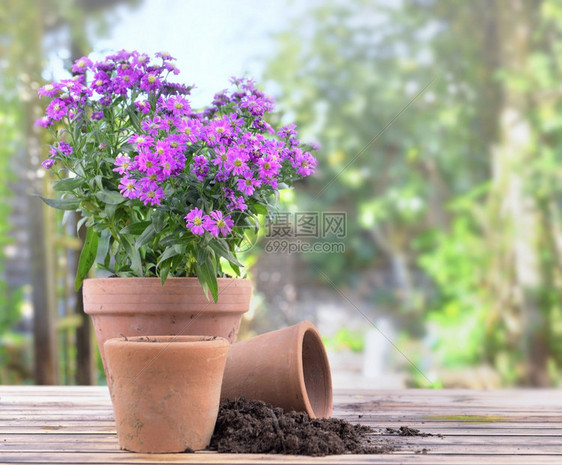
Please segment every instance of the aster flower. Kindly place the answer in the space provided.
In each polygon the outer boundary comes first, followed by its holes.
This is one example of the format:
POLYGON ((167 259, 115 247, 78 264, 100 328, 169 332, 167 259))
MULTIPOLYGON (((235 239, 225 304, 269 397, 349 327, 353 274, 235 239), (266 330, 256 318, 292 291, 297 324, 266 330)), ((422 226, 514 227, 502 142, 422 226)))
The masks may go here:
POLYGON ((144 114, 148 114, 150 111, 150 103, 147 101, 137 101, 136 100, 135 105, 139 110, 140 112, 144 114))
POLYGON ((138 150, 142 150, 144 148, 150 147, 153 142, 154 142, 154 138, 150 136, 142 134, 133 134, 126 140, 130 143, 136 145, 138 150))
POLYGON ((77 73, 84 73, 91 67, 93 63, 92 62, 89 58, 86 57, 82 57, 75 61, 75 62, 73 66, 72 67, 72 72, 77 73))
POLYGON ((41 164, 45 169, 50 169, 53 165, 55 162, 54 158, 48 158, 44 160, 43 160, 41 164))
POLYGON ((47 116, 53 121, 58 121, 62 119, 67 113, 68 109, 67 105, 65 101, 59 98, 57 98, 50 103, 47 107, 46 112, 47 116))
POLYGON ((57 83, 50 83, 45 85, 38 89, 38 95, 41 97, 47 97, 52 98, 58 95, 60 91, 60 85, 57 83))
POLYGON ((139 191, 136 180, 126 176, 121 178, 119 186, 119 191, 125 198, 132 199, 137 199, 139 196, 139 191))
POLYGON ((212 236, 218 237, 219 233, 225 238, 232 230, 234 222, 229 216, 224 217, 223 212, 219 210, 214 210, 216 211, 211 211, 205 223, 205 228, 212 236))
POLYGON ((143 178, 140 182, 140 191, 139 198, 145 205, 150 206, 160 205, 162 200, 164 197, 164 193, 162 188, 158 186, 157 182, 149 177, 143 178))
POLYGON ((185 217, 186 222, 186 226, 193 234, 197 235, 201 235, 205 233, 205 225, 209 220, 209 216, 204 214, 202 210, 198 208, 193 208, 185 217))
POLYGON ((281 168, 281 164, 271 155, 266 155, 266 156, 258 160, 259 170, 259 176, 265 178, 270 178, 278 174, 278 172, 281 168))
POLYGON ((232 148, 227 151, 227 160, 228 164, 227 167, 231 169, 234 175, 241 175, 245 173, 248 169, 246 161, 248 160, 248 156, 246 152, 242 150, 232 148))
POLYGON ((247 170, 242 178, 237 179, 237 186, 238 190, 246 195, 252 195, 257 187, 261 187, 261 181, 257 179, 253 178, 253 174, 251 170, 247 170))
POLYGON ((41 127, 46 128, 52 125, 54 123, 53 122, 48 116, 44 116, 35 121, 35 125, 41 127))
POLYGON ((122 175, 128 172, 132 167, 132 163, 130 158, 128 154, 120 154, 116 157, 115 162, 116 167, 112 170, 122 175))

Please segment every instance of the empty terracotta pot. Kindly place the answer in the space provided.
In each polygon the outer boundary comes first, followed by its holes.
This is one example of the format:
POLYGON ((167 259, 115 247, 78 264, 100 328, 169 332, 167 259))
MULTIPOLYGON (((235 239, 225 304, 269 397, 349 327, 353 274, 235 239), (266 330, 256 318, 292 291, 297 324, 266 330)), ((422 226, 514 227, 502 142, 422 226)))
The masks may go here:
POLYGON ((221 385, 229 344, 225 338, 193 336, 143 336, 130 338, 114 338, 105 342, 105 350, 110 389, 120 447, 130 451, 148 453, 169 453, 203 449, 208 446, 215 426, 219 406, 221 385))
POLYGON ((290 327, 266 333, 231 345, 227 360, 221 393, 221 399, 234 399, 240 397, 261 400, 283 408, 287 411, 304 411, 312 418, 327 418, 331 416, 333 403, 331 375, 327 355, 319 333, 312 323, 306 321, 290 327))
POLYGON ((223 337, 232 342, 236 341, 242 315, 249 310, 252 287, 251 281, 246 279, 218 278, 219 295, 217 304, 207 299, 197 278, 170 278, 162 285, 159 278, 96 278, 84 280, 83 288, 84 311, 91 316, 103 364, 105 368, 104 342, 111 338, 147 335, 206 335, 223 337))

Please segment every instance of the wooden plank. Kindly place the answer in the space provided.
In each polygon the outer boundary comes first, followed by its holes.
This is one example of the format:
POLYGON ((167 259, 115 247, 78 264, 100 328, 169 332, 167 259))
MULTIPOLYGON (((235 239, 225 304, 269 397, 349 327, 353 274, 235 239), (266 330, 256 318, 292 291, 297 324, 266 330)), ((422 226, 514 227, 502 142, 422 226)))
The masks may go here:
POLYGON ((366 455, 346 455, 319 457, 273 455, 225 454, 198 453, 194 454, 133 454, 125 452, 119 452, 109 453, 101 452, 93 454, 89 453, 77 454, 51 453, 8 453, 0 456, 3 463, 14 463, 43 464, 47 463, 68 464, 109 464, 118 463, 123 465, 134 464, 154 465, 164 463, 179 463, 188 464, 192 463, 211 464, 251 464, 255 463, 268 464, 369 464, 389 465, 414 463, 422 465, 429 464, 440 464, 459 465, 463 464, 494 465, 560 465, 561 459, 559 455, 545 455, 541 457, 519 455, 511 456, 488 456, 484 455, 440 456, 425 454, 366 455))
POLYGON ((50 387, 0 388, 0 463, 292 463, 367 463, 506 464, 562 464, 562 397, 559 391, 509 391, 493 391, 489 392, 416 390, 408 391, 382 391, 335 393, 335 416, 345 418, 352 422, 373 426, 377 432, 373 439, 392 443, 401 447, 392 454, 368 456, 337 456, 318 458, 306 457, 217 454, 209 453, 158 455, 141 455, 119 451, 107 387, 50 387), (404 437, 386 434, 385 427, 397 428, 406 425, 436 435, 427 437, 412 436, 404 437))

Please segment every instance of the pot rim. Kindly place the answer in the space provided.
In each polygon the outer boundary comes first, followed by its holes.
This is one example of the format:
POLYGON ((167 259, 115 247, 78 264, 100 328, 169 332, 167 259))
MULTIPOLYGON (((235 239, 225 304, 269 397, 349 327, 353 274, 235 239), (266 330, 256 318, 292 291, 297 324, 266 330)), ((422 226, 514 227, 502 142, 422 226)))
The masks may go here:
POLYGON ((179 335, 157 335, 153 336, 147 335, 145 336, 136 336, 112 338, 105 341, 104 345, 136 346, 136 348, 147 348, 164 349, 173 343, 175 347, 179 344, 184 346, 193 348, 198 347, 206 347, 210 348, 230 345, 227 339, 219 336, 179 335))
MULTIPOLYGON (((104 277, 84 278, 84 284, 97 282, 100 283, 105 281, 114 282, 118 280, 122 282, 131 282, 140 281, 151 284, 157 283, 161 283, 161 278, 157 277, 121 277, 116 276, 112 277, 104 277)), ((234 284, 236 287, 241 286, 252 286, 252 281, 250 278, 232 277, 217 277, 217 283, 225 285, 229 283, 234 284)), ((195 283, 199 286, 201 285, 197 277, 168 277, 163 286, 165 286, 168 282, 172 283, 187 282, 191 282, 195 283)))
POLYGON ((306 411, 311 418, 330 418, 333 407, 333 391, 329 361, 320 333, 313 323, 309 321, 303 321, 297 325, 299 330, 298 337, 297 358, 298 362, 298 382, 302 393, 306 411), (319 354, 322 368, 323 384, 324 391, 319 398, 328 400, 326 405, 314 408, 309 395, 309 390, 306 384, 306 376, 303 358, 303 351, 304 339, 308 333, 316 342, 320 348, 319 354))

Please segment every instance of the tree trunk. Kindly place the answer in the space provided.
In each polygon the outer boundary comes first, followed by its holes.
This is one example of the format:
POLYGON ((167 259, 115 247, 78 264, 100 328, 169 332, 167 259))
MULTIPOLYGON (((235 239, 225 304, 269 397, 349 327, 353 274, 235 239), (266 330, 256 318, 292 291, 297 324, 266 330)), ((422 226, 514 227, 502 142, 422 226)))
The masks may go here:
MULTIPOLYGON (((504 81, 499 124, 499 140, 492 152, 493 182, 491 200, 498 208, 492 210, 502 232, 505 243, 504 253, 509 254, 514 267, 514 273, 506 273, 505 278, 512 276, 512 282, 502 282, 501 286, 512 286, 510 307, 519 317, 518 335, 511 335, 521 343, 520 348, 526 360, 523 383, 534 386, 548 386, 547 365, 547 326, 545 317, 539 305, 539 289, 542 284, 538 243, 540 231, 540 217, 535 199, 525 184, 529 164, 533 156, 531 123, 529 119, 530 105, 527 93, 515 87, 509 77, 504 81)), ((521 0, 495 2, 498 28, 498 41, 501 70, 516 76, 524 76, 531 50, 531 36, 540 3, 521 0)), ((496 269, 497 274, 506 270, 496 269)), ((499 309, 503 312, 511 309, 499 309)))

